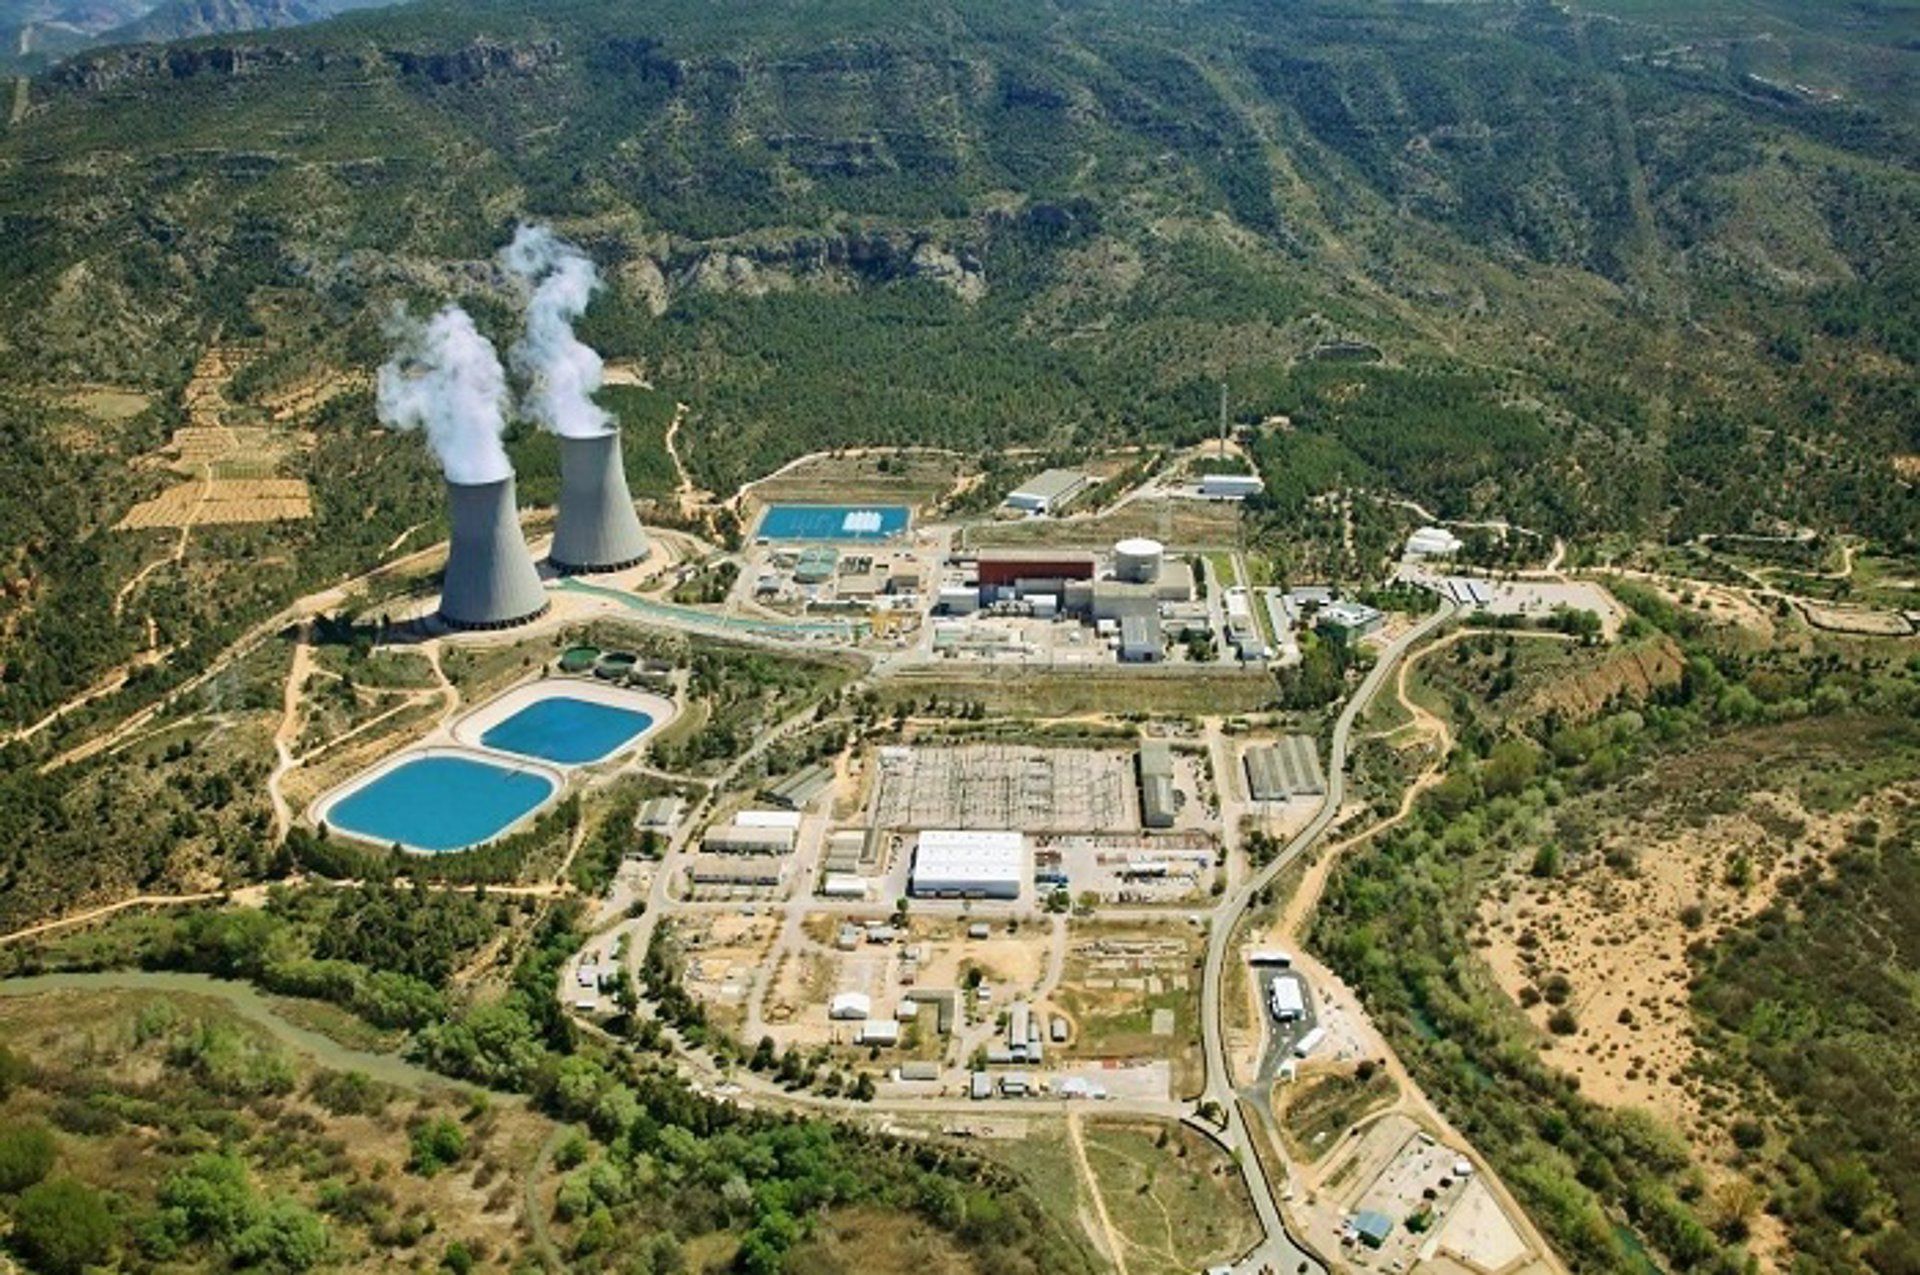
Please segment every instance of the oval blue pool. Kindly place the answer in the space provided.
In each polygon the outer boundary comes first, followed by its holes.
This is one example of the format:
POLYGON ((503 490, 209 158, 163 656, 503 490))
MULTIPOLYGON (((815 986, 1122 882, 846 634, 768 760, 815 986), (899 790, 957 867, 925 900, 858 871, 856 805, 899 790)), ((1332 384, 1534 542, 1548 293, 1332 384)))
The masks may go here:
POLYGON ((565 765, 592 763, 606 757, 647 730, 655 719, 643 711, 562 695, 553 695, 533 702, 482 733, 480 741, 485 747, 565 765))
POLYGON ((491 839, 545 802, 557 787, 548 775, 455 755, 428 755, 409 758, 334 802, 324 815, 327 823, 342 832, 374 841, 435 853, 462 849, 491 839))

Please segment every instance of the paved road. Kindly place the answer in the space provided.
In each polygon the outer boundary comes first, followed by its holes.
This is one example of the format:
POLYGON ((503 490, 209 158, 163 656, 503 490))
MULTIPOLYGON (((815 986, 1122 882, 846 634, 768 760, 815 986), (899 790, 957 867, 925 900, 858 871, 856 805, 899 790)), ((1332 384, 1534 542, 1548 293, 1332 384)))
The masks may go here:
POLYGON ((1202 1006, 1203 1050, 1207 1076, 1204 1096, 1223 1110, 1227 1123, 1222 1139, 1236 1151, 1266 1238, 1262 1245, 1242 1260, 1236 1269, 1249 1272, 1269 1269, 1280 1275, 1302 1272, 1324 1275, 1326 1267, 1287 1233, 1275 1197, 1285 1184, 1269 1182, 1241 1114, 1231 1080, 1224 1042, 1224 973, 1235 927, 1254 897, 1322 836, 1338 815, 1345 800, 1346 768, 1354 725, 1412 647, 1452 618, 1456 607, 1444 602, 1439 609, 1386 646, 1335 722, 1326 772, 1328 788, 1317 813, 1267 866, 1252 873, 1226 896, 1213 915, 1203 975, 1202 1006))

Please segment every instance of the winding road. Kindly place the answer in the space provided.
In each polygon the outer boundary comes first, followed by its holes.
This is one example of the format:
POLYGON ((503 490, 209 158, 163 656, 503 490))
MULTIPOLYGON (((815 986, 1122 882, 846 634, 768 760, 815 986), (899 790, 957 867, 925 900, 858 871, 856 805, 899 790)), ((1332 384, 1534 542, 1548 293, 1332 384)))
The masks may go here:
POLYGON ((1233 1085, 1224 1042, 1225 969, 1236 928, 1255 896, 1318 841, 1338 816, 1346 797, 1346 770, 1355 724, 1413 646, 1445 624, 1456 612, 1454 604, 1444 601, 1439 609, 1393 640, 1382 652, 1336 719, 1327 767, 1327 789, 1318 811, 1271 862, 1252 873, 1228 894, 1213 914, 1204 968, 1202 990, 1203 1054, 1207 1077, 1203 1092, 1205 1101, 1217 1105, 1225 1121, 1221 1139, 1235 1151, 1266 1240, 1234 1268, 1243 1272, 1269 1270, 1285 1275, 1307 1272, 1319 1275, 1327 1269, 1318 1257, 1299 1245, 1287 1231, 1276 1200, 1285 1185, 1270 1180, 1243 1117, 1233 1085))

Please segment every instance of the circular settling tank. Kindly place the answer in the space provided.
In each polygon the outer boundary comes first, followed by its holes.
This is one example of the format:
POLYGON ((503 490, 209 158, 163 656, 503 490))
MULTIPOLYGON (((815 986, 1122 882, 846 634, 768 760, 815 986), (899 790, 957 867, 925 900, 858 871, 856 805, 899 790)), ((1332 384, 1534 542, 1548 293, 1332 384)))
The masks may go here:
POLYGON ((618 681, 627 677, 633 670, 637 663, 637 656, 629 652, 608 652, 600 657, 593 668, 597 676, 610 681, 618 681))
POLYGON ((580 674, 590 671, 602 655, 599 648, 588 645, 571 647, 562 654, 557 665, 563 672, 580 674))

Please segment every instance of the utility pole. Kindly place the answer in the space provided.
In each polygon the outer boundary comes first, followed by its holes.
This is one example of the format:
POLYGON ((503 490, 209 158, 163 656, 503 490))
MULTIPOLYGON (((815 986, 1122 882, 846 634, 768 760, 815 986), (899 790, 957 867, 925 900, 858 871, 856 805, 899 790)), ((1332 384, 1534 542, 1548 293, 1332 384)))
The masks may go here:
POLYGON ((1223 380, 1220 384, 1219 431, 1219 452, 1221 459, 1225 458, 1227 450, 1228 422, 1227 408, 1228 404, 1227 395, 1227 383, 1223 380))

